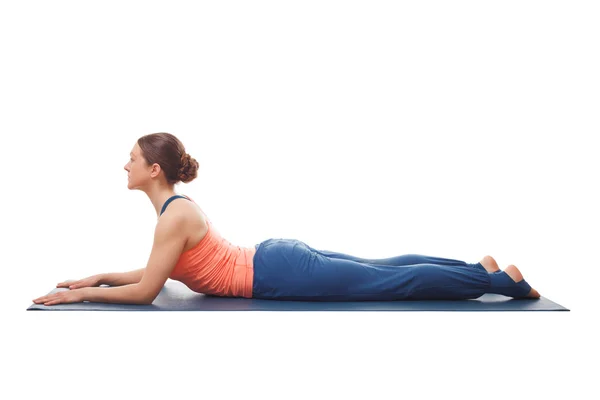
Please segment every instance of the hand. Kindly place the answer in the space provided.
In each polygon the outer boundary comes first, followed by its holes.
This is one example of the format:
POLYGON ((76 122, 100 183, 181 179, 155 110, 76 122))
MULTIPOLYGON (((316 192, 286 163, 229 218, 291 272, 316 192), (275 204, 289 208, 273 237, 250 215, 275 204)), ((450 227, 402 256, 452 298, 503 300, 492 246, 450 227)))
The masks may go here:
POLYGON ((83 293, 83 289, 76 289, 72 290, 67 290, 49 294, 38 298, 32 301, 37 304, 43 303, 46 306, 54 305, 64 303, 72 303, 83 302, 84 298, 83 293))
POLYGON ((86 287, 90 287, 99 286, 101 283, 101 276, 99 273, 98 275, 94 275, 86 278, 74 281, 65 281, 57 284, 56 287, 59 288, 67 288, 74 289, 86 287))

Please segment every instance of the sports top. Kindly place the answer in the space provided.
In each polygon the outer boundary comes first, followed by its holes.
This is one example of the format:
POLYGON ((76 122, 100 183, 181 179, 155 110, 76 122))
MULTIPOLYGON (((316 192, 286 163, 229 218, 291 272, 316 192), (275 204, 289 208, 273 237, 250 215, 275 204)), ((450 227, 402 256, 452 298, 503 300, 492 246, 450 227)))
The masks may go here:
MULTIPOLYGON (((252 298, 253 268, 253 258, 256 251, 256 246, 250 248, 235 246, 221 236, 206 214, 201 210, 205 217, 208 227, 207 233, 196 246, 182 253, 169 278, 183 283, 189 288, 195 292, 219 296, 252 298)), ((195 203, 191 198, 181 195, 176 195, 169 198, 163 206, 160 215, 165 211, 170 202, 177 198, 185 198, 195 203)))

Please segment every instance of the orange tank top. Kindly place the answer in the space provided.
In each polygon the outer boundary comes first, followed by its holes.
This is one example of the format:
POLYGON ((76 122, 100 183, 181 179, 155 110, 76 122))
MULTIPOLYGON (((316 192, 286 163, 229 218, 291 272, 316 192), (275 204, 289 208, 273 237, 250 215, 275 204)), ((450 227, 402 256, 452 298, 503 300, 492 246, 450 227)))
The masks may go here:
MULTIPOLYGON (((202 209, 208 226, 208 232, 195 247, 182 253, 169 278, 179 281, 195 292, 219 296, 252 298, 253 274, 253 257, 256 252, 256 247, 247 248, 233 245, 222 237, 202 209)), ((185 196, 191 201, 194 201, 190 197, 185 196)))

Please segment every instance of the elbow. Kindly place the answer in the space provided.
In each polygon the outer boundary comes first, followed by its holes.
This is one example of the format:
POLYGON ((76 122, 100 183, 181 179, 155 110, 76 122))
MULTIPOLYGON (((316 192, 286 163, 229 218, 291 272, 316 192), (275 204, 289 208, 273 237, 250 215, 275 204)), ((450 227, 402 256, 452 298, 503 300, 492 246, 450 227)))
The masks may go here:
POLYGON ((151 305, 158 295, 158 294, 153 291, 145 290, 141 287, 139 287, 137 293, 136 299, 136 303, 144 305, 151 305))
POLYGON ((153 298, 151 299, 144 299, 139 302, 139 304, 144 305, 151 305, 153 303, 154 299, 153 298))
POLYGON ((140 297, 140 304, 147 305, 148 305, 152 304, 155 299, 158 296, 154 294, 146 294, 140 297))

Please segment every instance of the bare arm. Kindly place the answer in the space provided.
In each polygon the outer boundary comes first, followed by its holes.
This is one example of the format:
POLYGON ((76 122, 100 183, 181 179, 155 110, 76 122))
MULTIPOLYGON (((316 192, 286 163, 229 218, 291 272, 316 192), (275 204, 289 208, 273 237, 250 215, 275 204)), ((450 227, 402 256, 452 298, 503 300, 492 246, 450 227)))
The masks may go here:
POLYGON ((121 286, 130 284, 139 283, 141 280, 145 270, 145 267, 140 269, 121 273, 106 273, 100 274, 100 284, 105 284, 111 286, 121 286))
POLYGON ((87 301, 96 302, 141 304, 151 304, 157 296, 179 259, 185 245, 186 239, 181 228, 185 222, 185 215, 174 214, 161 219, 156 228, 153 248, 146 268, 123 273, 100 274, 104 277, 103 283, 117 285, 121 285, 121 287, 102 288, 98 287, 84 287, 52 293, 34 300, 34 302, 49 305, 87 301))
POLYGON ((112 282, 119 283, 122 287, 101 288, 93 287, 81 288, 82 301, 116 303, 150 304, 154 301, 177 262, 183 250, 186 241, 185 236, 181 234, 181 225, 184 221, 183 217, 170 216, 159 222, 156 229, 154 243, 147 267, 139 270, 116 274, 107 274, 107 282, 111 280, 112 275, 112 282), (139 279, 139 282, 129 284, 123 283, 127 279, 139 279))
POLYGON ((153 301, 149 301, 147 296, 138 283, 125 285, 119 287, 102 288, 96 287, 89 287, 78 289, 82 293, 83 301, 111 303, 136 304, 149 304, 153 301))

